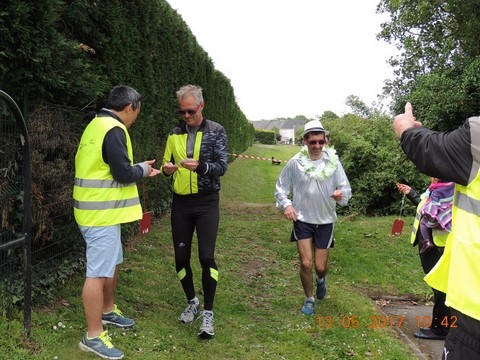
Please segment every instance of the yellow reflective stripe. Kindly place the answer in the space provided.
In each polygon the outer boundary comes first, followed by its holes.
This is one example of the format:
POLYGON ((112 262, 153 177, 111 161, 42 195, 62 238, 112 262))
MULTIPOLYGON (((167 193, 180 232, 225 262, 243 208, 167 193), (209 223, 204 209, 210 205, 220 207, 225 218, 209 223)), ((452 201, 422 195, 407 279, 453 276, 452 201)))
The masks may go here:
POLYGON ((215 268, 210 268, 210 275, 214 280, 218 282, 218 270, 214 269, 215 268))
POLYGON ((413 244, 415 241, 417 232, 419 228, 420 221, 421 215, 421 210, 427 200, 427 198, 423 198, 417 206, 416 213, 413 225, 410 239, 410 243, 413 244))
POLYGON ((180 281, 181 280, 186 276, 186 269, 184 268, 180 270, 177 274, 177 275, 180 281))
POLYGON ((421 215, 417 213, 417 214, 415 217, 415 219, 412 228, 410 240, 410 243, 413 244, 416 238, 417 231, 419 226, 420 216, 421 215))

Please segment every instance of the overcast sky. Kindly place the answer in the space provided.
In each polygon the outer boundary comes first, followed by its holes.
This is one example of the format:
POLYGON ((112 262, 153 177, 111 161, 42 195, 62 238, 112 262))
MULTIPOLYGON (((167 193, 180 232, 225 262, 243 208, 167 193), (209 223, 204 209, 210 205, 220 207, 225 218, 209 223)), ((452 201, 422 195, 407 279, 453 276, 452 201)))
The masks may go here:
POLYGON ((380 29, 380 23, 388 19, 383 15, 376 14, 376 6, 379 0, 183 0, 167 0, 173 9, 177 10, 196 37, 199 44, 211 57, 217 70, 230 79, 239 106, 249 120, 271 119, 301 115, 312 118, 329 109, 340 116, 349 110, 344 101, 348 95, 356 95, 368 105, 377 100, 377 95, 381 93, 384 80, 393 76, 387 61, 396 52, 395 47, 375 38, 380 29))

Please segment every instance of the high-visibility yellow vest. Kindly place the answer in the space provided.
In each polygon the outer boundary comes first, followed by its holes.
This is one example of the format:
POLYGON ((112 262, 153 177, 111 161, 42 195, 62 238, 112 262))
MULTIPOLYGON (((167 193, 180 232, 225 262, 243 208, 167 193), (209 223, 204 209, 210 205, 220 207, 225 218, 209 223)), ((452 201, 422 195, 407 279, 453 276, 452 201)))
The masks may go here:
POLYGON ((479 239, 480 227, 480 171, 474 180, 466 186, 456 184, 452 210, 452 230, 447 239, 444 254, 432 270, 426 275, 425 280, 430 286, 446 293, 446 305, 455 309, 475 319, 480 321, 480 267, 478 263, 480 256, 480 243, 479 239))
POLYGON ((119 121, 111 117, 96 117, 89 124, 82 135, 75 159, 75 181, 73 193, 74 203, 74 215, 78 224, 84 226, 107 226, 134 221, 142 218, 142 211, 136 183, 126 184, 119 183, 113 179, 109 165, 104 162, 102 155, 102 146, 106 133, 114 127, 119 127, 124 130, 127 141, 127 148, 129 160, 133 165, 133 155, 132 146, 129 134, 125 126, 119 121))
MULTIPOLYGON (((410 239, 410 243, 413 244, 416 238, 417 232, 420 231, 419 228, 421 217, 421 212, 425 204, 429 197, 424 197, 418 205, 416 210, 416 214, 413 225, 410 239)), ((432 232, 433 241, 437 247, 444 247, 448 236, 449 232, 441 230, 434 229, 432 232)))
MULTIPOLYGON (((184 195, 197 194, 199 190, 198 185, 198 177, 197 173, 179 166, 177 171, 173 173, 173 190, 175 194, 184 195)), ((167 139, 166 147, 164 153, 163 163, 170 162, 173 158, 177 166, 183 159, 187 158, 186 148, 188 133, 180 134, 170 134, 167 139)), ((200 149, 203 135, 202 131, 197 131, 194 146, 194 153, 193 158, 197 160, 199 159, 200 149)))

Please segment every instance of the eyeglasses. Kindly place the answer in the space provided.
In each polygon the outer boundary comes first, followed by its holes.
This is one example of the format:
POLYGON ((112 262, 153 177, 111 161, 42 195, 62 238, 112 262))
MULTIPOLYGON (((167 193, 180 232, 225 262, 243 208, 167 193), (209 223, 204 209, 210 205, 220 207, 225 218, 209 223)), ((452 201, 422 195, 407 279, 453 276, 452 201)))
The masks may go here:
POLYGON ((199 104, 196 109, 178 109, 178 113, 184 116, 187 114, 190 116, 191 116, 195 115, 198 111, 201 105, 202 104, 199 104))
POLYGON ((316 140, 312 140, 307 142, 311 145, 319 144, 320 145, 324 145, 326 142, 326 140, 322 140, 314 141, 316 140))

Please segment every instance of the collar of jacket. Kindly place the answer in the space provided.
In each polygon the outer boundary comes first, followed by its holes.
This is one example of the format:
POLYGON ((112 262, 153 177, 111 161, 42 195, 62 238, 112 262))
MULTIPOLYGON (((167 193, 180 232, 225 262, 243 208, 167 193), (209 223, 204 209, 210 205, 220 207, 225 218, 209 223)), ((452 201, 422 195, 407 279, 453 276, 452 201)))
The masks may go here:
MULTIPOLYGON (((182 132, 186 132, 187 131, 186 126, 186 122, 183 120, 182 120, 176 125, 181 128, 182 132)), ((203 116, 201 124, 199 126, 199 130, 203 129, 204 128, 207 121, 208 120, 204 117, 203 116)))

